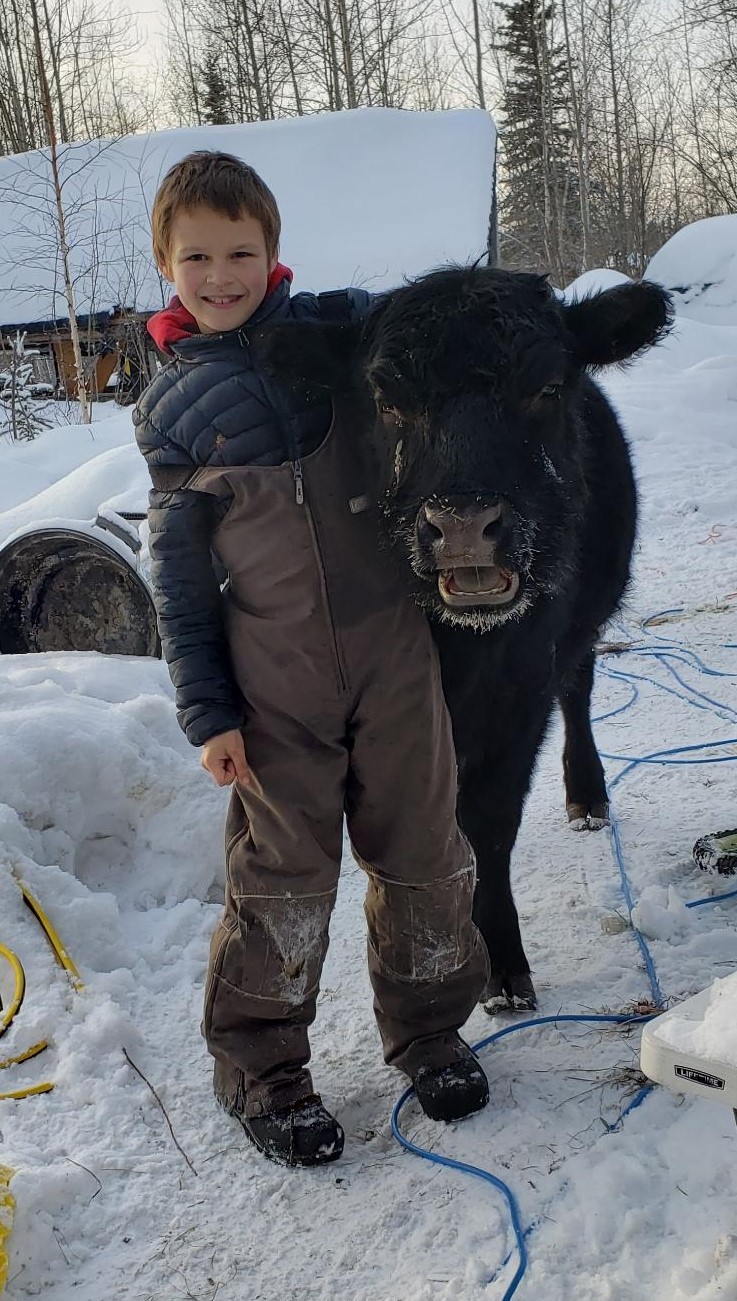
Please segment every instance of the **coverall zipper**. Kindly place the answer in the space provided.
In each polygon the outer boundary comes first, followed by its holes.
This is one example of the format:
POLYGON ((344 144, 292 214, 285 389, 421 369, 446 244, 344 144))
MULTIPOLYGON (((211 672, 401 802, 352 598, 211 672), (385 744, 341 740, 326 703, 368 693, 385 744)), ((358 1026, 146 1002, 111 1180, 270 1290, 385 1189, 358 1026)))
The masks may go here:
POLYGON ((296 502, 299 506, 304 504, 304 491, 303 474, 301 465, 301 461, 298 459, 293 462, 293 473, 295 481, 295 488, 296 502))
POLYGON ((337 673, 341 690, 347 692, 347 683, 342 661, 334 618, 331 606, 325 563, 313 514, 305 500, 304 481, 301 461, 298 457, 291 463, 295 484, 295 498, 297 505, 304 507, 306 511, 320 572, 321 584, 323 591, 327 618, 333 645, 337 673))
POLYGON ((340 688, 343 692, 347 692, 347 675, 343 666, 333 612, 331 607, 327 574, 314 517, 305 498, 303 469, 299 453, 299 445, 294 435, 291 417, 278 384, 265 382, 264 386, 282 429, 294 479, 296 504, 306 510, 318 566, 325 605, 325 612, 333 647, 337 675, 340 688))

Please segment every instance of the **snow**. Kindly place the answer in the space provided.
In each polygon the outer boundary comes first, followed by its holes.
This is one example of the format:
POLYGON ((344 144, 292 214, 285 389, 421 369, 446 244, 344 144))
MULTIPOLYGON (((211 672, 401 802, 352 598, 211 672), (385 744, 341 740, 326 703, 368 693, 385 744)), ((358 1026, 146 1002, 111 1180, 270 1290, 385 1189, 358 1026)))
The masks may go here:
POLYGON ((730 324, 734 322, 734 310, 737 305, 737 214, 727 214, 701 220, 681 229, 651 258, 646 271, 646 278, 660 283, 675 292, 683 315, 697 321, 730 324))
MULTIPOLYGON (((486 252, 494 173, 495 131, 489 114, 473 109, 426 113, 377 108, 244 125, 181 129, 63 147, 59 157, 78 314, 97 312, 121 305, 143 311, 160 309, 169 293, 153 264, 148 216, 158 184, 170 166, 192 150, 213 148, 231 152, 253 165, 276 195, 283 220, 282 253, 295 273, 294 289, 320 291, 348 283, 376 290, 449 260, 474 260, 486 252)), ((54 201, 47 150, 0 159, 0 327, 68 316, 53 221, 54 201)))
MULTIPOLYGON (((46 1052, 0 1074, 0 1091, 53 1080, 53 1093, 0 1103, 0 1162, 15 1169, 8 1301, 28 1298, 232 1301, 502 1301, 516 1263, 507 1209, 495 1189, 401 1151, 390 1134, 389 1117, 404 1080, 383 1064, 371 1010, 361 903, 366 883, 347 851, 312 1043, 315 1082, 347 1131, 343 1160, 319 1171, 290 1172, 261 1159, 211 1099, 211 1065, 198 1031, 209 940, 223 899, 222 829, 228 793, 215 787, 177 727, 168 675, 160 661, 83 654, 0 657, 0 940, 18 953, 28 975, 27 997, 0 1051, 2 1059, 48 1037, 46 1052), (47 911, 84 978, 84 991, 73 991, 19 894, 20 877, 47 911), (181 1149, 176 1146, 160 1106, 125 1054, 155 1087, 181 1149)), ((489 1170, 507 1181, 519 1199, 530 1258, 519 1301, 716 1301, 737 1296, 737 1132, 728 1109, 657 1090, 610 1132, 637 1085, 639 1031, 563 1024, 524 1030, 481 1054, 491 1080, 492 1105, 461 1125, 438 1127, 408 1104, 402 1126, 418 1143, 489 1170)), ((704 294, 698 314, 680 300, 675 336, 631 367, 603 377, 631 438, 643 504, 634 582, 625 610, 606 636, 627 648, 599 658, 595 700, 597 741, 605 755, 631 757, 723 740, 724 746, 673 758, 737 757, 737 305, 709 304, 704 294)), ((687 911, 685 903, 726 887, 695 869, 689 853, 697 836, 734 823, 734 766, 637 765, 613 787, 613 803, 638 918, 669 1004, 714 984, 713 1045, 734 1045, 737 900, 687 911)), ((542 754, 514 858, 514 888, 544 1014, 627 1009, 652 993, 630 928, 608 833, 574 833, 565 822, 557 724, 542 754)), ((101 502, 137 502, 145 493, 128 412, 103 407, 90 430, 62 425, 23 447, 0 440, 0 541, 36 519, 93 519, 101 502)), ((706 267, 714 248, 710 232, 681 231, 689 268, 706 267)), ((476 1010, 464 1032, 471 1043, 510 1022, 476 1010)), ((342 241, 327 272, 333 285, 347 278, 342 241)), ((709 274, 726 285, 731 253, 726 244, 709 274)), ((611 784, 626 767, 623 757, 605 759, 611 784)), ((6 1002, 10 981, 0 961, 0 988, 6 1002)))
MULTIPOLYGON (((104 485, 98 480, 99 468, 89 464, 103 452, 123 446, 136 451, 131 435, 130 414, 111 403, 93 404, 94 423, 88 426, 78 424, 79 412, 78 404, 44 403, 42 408, 47 416, 54 419, 55 428, 41 432, 33 441, 16 444, 13 449, 12 473, 0 477, 0 511, 2 515, 49 490, 54 491, 36 507, 42 513, 48 504, 52 509, 55 498, 67 502, 67 486, 54 487, 72 471, 87 466, 79 480, 80 488, 87 474, 95 476, 99 489, 104 485)), ((88 499, 90 515, 97 504, 92 495, 88 499)), ((137 460, 131 456, 131 474, 138 470, 137 460)), ((28 519, 28 511, 24 508, 17 518, 28 519)), ((80 505, 75 495, 75 510, 80 505)), ((2 531, 8 531, 6 521, 2 531)))
POLYGON ((689 1017, 677 1017, 677 1009, 660 1024, 656 1022, 654 1028, 657 1037, 665 1043, 685 1052, 690 1053, 705 1063, 720 1061, 737 1067, 737 1019, 734 1014, 737 1003, 737 973, 733 975, 719 979, 705 992, 705 1007, 700 1006, 689 1017))
POLYGON ((564 298, 569 301, 578 300, 595 293, 621 285, 630 283, 630 278, 617 270, 606 268, 598 268, 584 272, 565 288, 564 298))

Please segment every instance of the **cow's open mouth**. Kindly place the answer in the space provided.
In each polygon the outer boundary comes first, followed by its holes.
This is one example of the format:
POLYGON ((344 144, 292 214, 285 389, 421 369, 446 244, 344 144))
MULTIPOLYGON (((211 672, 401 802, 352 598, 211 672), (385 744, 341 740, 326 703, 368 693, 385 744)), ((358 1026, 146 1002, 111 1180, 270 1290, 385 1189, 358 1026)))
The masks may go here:
POLYGON ((438 575, 438 588, 441 598, 446 605, 453 607, 478 606, 499 606, 509 604, 517 595, 520 585, 519 573, 497 566, 469 566, 440 571, 438 575))

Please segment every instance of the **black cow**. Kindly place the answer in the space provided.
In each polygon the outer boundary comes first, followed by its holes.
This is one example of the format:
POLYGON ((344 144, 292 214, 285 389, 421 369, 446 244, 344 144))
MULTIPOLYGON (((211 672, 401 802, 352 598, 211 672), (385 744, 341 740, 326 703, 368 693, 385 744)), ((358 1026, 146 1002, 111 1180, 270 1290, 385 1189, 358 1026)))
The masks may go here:
POLYGON ((510 886, 510 858, 536 759, 556 698, 565 722, 564 773, 568 817, 576 827, 602 827, 609 815, 604 776, 591 731, 590 710, 595 642, 626 591, 636 523, 636 496, 628 448, 613 409, 586 370, 623 362, 663 337, 670 323, 670 298, 656 284, 627 284, 569 305, 559 301, 543 277, 476 267, 436 271, 382 298, 364 326, 288 327, 267 344, 275 371, 294 383, 331 389, 374 449, 376 485, 391 538, 403 555, 414 596, 431 615, 459 761, 458 815, 478 859, 475 917, 489 948, 493 972, 486 1009, 535 1007, 535 997, 510 886))

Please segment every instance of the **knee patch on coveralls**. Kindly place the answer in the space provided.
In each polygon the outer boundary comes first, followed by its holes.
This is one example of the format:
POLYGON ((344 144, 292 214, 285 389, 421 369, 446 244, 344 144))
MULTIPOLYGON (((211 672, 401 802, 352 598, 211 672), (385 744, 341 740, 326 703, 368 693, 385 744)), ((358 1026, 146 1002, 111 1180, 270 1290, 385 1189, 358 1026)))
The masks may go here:
POLYGON ((475 929, 469 924, 475 879, 474 869, 471 865, 444 880, 422 885, 400 883, 381 877, 369 871, 369 884, 364 905, 369 931, 369 944, 378 963, 388 975, 407 983, 439 983, 467 964, 474 949, 475 929))
POLYGON ((214 941, 205 1022, 217 1019, 215 1004, 230 997, 275 1003, 282 1007, 299 1007, 317 992, 320 974, 328 944, 328 926, 336 892, 331 891, 324 894, 296 897, 252 895, 242 896, 233 901, 234 914, 225 918, 214 941))

